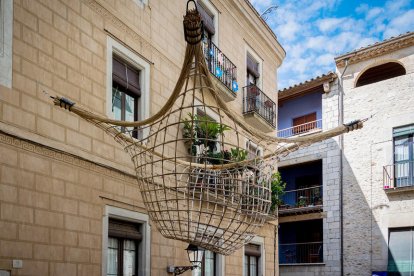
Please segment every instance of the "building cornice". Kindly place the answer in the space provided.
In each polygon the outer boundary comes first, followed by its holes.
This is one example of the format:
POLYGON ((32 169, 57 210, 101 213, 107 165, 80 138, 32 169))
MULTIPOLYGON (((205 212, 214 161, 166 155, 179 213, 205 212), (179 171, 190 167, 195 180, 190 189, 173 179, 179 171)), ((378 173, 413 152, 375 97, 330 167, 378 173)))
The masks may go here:
POLYGON ((345 60, 348 60, 348 64, 352 64, 357 63, 361 61, 374 58, 394 51, 414 45, 414 32, 410 32, 376 43, 342 55, 335 58, 336 65, 339 69, 345 66, 345 60))
POLYGON ((278 91, 278 100, 279 102, 287 100, 298 96, 302 96, 309 93, 315 92, 316 90, 320 90, 326 93, 330 91, 330 83, 334 81, 338 77, 334 72, 330 72, 314 78, 284 89, 278 91))
MULTIPOLYGON (((239 0, 237 1, 228 1, 228 4, 231 5, 231 9, 239 12, 256 32, 255 36, 256 35, 260 35, 264 40, 267 44, 269 48, 273 51, 277 58, 280 64, 281 64, 287 53, 277 39, 277 37, 275 34, 263 19, 262 19, 257 11, 248 0, 239 0)), ((233 17, 237 18, 238 16, 233 17)))

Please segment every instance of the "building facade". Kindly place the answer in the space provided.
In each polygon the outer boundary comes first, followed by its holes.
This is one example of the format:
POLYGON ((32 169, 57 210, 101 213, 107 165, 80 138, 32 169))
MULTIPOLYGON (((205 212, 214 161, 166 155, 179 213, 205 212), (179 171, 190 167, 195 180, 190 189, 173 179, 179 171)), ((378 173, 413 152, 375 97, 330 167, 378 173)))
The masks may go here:
MULTIPOLYGON (((123 149, 101 130, 72 114, 51 104, 49 95, 64 96, 94 112, 112 118, 126 120, 141 120, 160 110, 172 91, 180 71, 185 49, 182 22, 186 1, 136 0, 115 1, 101 0, 58 1, 54 0, 1 0, 1 19, 0 133, 0 275, 119 275, 124 272, 130 275, 167 275, 167 265, 189 265, 185 250, 187 245, 182 242, 164 239, 151 224, 138 189, 132 164, 123 149)), ((198 0, 199 8, 206 23, 206 33, 204 43, 207 61, 221 95, 234 110, 238 110, 248 123, 270 133, 275 133, 277 99, 276 72, 286 54, 275 36, 247 0, 198 0)), ((246 247, 229 256, 221 256, 212 252, 206 252, 201 271, 192 271, 197 275, 278 275, 275 246, 275 222, 265 225, 257 237, 246 247)))
POLYGON ((279 211, 279 255, 281 275, 358 275, 370 275, 374 272, 388 271, 388 275, 409 275, 414 272, 412 249, 414 208, 412 188, 414 184, 412 176, 412 141, 414 118, 413 75, 414 33, 409 33, 336 57, 337 72, 321 76, 279 92, 279 126, 286 128, 278 131, 279 136, 303 135, 323 129, 329 129, 342 122, 346 123, 356 119, 369 118, 361 130, 319 143, 290 155, 279 163, 279 169, 287 184, 284 202, 279 211), (299 107, 300 113, 284 112, 284 106, 299 107), (314 179, 318 172, 321 183, 314 179), (320 193, 324 199, 319 200, 320 193))

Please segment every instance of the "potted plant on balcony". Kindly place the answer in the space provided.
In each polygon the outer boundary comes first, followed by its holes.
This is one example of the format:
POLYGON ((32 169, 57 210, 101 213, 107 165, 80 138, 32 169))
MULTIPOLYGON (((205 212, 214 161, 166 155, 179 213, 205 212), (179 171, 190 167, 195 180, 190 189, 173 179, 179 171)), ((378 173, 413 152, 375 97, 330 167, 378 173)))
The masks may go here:
POLYGON ((205 147, 205 154, 208 156, 215 152, 217 148, 217 140, 220 135, 224 135, 224 132, 230 129, 228 126, 216 122, 207 116, 199 116, 195 114, 188 113, 188 118, 182 119, 183 127, 183 137, 188 145, 189 147, 189 152, 193 156, 197 156, 197 146, 204 145, 205 147))
POLYGON ((297 207, 304 207, 308 204, 307 203, 306 197, 302 196, 301 196, 297 199, 299 199, 297 203, 297 207))
POLYGON ((271 211, 272 213, 276 212, 277 208, 277 206, 281 206, 285 204, 284 203, 282 199, 282 197, 285 193, 286 183, 282 180, 280 172, 277 172, 272 174, 271 183, 271 189, 272 193, 271 198, 272 203, 271 207, 271 211))

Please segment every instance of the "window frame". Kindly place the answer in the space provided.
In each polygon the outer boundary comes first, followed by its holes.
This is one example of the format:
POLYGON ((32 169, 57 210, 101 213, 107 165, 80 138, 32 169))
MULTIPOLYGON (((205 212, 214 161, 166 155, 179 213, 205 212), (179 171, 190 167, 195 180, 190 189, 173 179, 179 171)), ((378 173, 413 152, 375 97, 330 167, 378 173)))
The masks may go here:
POLYGON ((112 206, 105 205, 105 213, 103 217, 102 230, 102 275, 107 275, 107 265, 108 243, 108 234, 109 218, 112 218, 138 224, 140 224, 142 231, 142 239, 138 246, 137 252, 138 258, 138 276, 150 276, 151 272, 150 260, 151 254, 151 227, 149 223, 149 216, 146 214, 133 211, 112 206))
MULTIPOLYGON (((261 246, 260 247, 260 250, 261 254, 259 258, 258 256, 258 275, 261 276, 265 276, 265 255, 264 238, 260 236, 256 236, 248 243, 252 244, 261 246)), ((242 264, 243 276, 249 276, 245 274, 247 272, 244 270, 245 266, 245 255, 245 247, 243 247, 243 253, 242 257, 243 259, 242 264)))
POLYGON ((214 18, 213 19, 215 31, 215 33, 216 34, 212 35, 211 40, 218 48, 219 46, 219 12, 215 6, 208 0, 197 0, 197 3, 203 6, 203 8, 212 14, 214 18))
POLYGON ((12 57, 13 31, 13 0, 0 0, 0 62, 2 69, 0 72, 0 84, 8 88, 12 88, 12 57))
POLYGON ((248 55, 257 62, 258 66, 258 72, 260 76, 257 78, 256 79, 256 83, 255 85, 261 90, 263 90, 263 59, 253 50, 254 49, 247 44, 245 46, 245 74, 245 83, 247 87, 249 84, 247 77, 248 72, 247 67, 247 57, 248 55))
MULTIPOLYGON (((112 76, 112 60, 114 55, 122 59, 127 63, 139 70, 139 80, 141 92, 141 96, 136 98, 138 99, 137 104, 138 109, 137 120, 141 120, 149 118, 150 112, 150 63, 133 51, 111 37, 107 36, 107 76, 106 83, 107 87, 106 92, 106 115, 113 120, 114 114, 112 111, 112 85, 113 81, 112 76)), ((149 133, 149 129, 145 128, 142 133, 143 137, 148 137, 149 133)))
POLYGON ((391 232, 410 232, 411 234, 411 243, 410 245, 411 251, 413 255, 411 255, 411 261, 410 259, 411 265, 410 263, 411 268, 410 270, 414 269, 414 226, 409 226, 407 227, 403 227, 389 228, 388 231, 387 251, 387 256, 388 254, 387 261, 387 265, 388 275, 392 276, 396 275, 400 275, 400 271, 396 272, 392 271, 392 272, 389 271, 390 261, 390 255, 391 251, 390 248, 390 244, 391 232))
POLYGON ((414 186, 414 129, 414 124, 409 124, 407 125, 399 126, 392 129, 393 134, 392 137, 392 150, 394 170, 393 169, 394 176, 393 174, 394 182, 393 184, 395 188, 410 186, 414 186), (396 140, 400 139, 402 138, 407 138, 408 148, 408 160, 396 160, 396 140), (396 176, 398 163, 404 165, 404 163, 408 163, 407 166, 408 171, 407 182, 409 179, 411 183, 404 183, 404 185, 401 183, 397 183, 400 178, 396 176), (395 130, 407 127, 411 127, 408 133, 399 134, 395 134, 395 130))

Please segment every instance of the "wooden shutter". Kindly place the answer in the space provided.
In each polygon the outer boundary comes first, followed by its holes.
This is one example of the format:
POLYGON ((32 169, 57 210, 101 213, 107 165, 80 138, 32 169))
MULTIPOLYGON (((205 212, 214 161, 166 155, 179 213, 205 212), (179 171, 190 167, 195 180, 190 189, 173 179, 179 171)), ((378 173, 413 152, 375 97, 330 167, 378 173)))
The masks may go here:
POLYGON ((128 64, 118 57, 114 56, 113 59, 113 70, 112 74, 113 82, 121 86, 129 92, 139 97, 141 95, 139 79, 139 71, 128 64))
POLYGON ((127 239, 131 239, 140 241, 142 239, 142 235, 139 230, 139 225, 132 223, 120 220, 114 219, 109 219, 108 231, 108 235, 111 237, 123 238, 127 239))
POLYGON ((254 76, 257 78, 261 77, 260 76, 259 69, 259 65, 257 61, 252 57, 248 54, 247 55, 246 59, 247 71, 249 72, 254 76))
POLYGON ((260 245, 252 244, 248 244, 246 245, 245 246, 245 255, 249 256, 253 256, 260 257, 261 255, 260 245))
POLYGON ((197 5, 197 8, 201 16, 201 18, 203 22, 205 30, 212 35, 216 34, 215 33, 214 20, 214 15, 213 15, 206 10, 199 2, 197 5))

